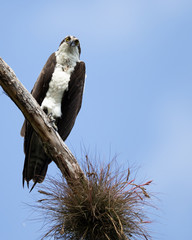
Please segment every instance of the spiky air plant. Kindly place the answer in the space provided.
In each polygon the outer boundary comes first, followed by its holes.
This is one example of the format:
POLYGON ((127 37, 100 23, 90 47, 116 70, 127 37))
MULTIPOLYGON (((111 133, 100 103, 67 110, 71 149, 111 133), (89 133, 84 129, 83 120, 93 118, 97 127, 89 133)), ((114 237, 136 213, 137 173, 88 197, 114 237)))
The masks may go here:
POLYGON ((59 180, 51 178, 38 192, 42 195, 42 199, 38 201, 37 207, 44 212, 47 229, 45 234, 42 239, 48 238, 74 240, 116 240, 151 239, 146 229, 147 224, 150 223, 143 208, 149 204, 149 199, 150 197, 144 188, 152 182, 150 181, 140 185, 136 184, 134 179, 130 180, 130 170, 125 174, 115 172, 112 172, 110 163, 104 168, 96 169, 87 158, 87 161, 85 171, 88 180, 88 184, 78 184, 72 187, 67 185, 67 184, 63 177, 59 180))

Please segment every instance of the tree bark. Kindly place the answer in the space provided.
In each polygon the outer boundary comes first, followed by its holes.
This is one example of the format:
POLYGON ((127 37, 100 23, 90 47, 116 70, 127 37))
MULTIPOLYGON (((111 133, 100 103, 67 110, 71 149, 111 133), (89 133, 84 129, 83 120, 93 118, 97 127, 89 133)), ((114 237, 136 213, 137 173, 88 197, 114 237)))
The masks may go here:
POLYGON ((12 100, 22 112, 25 117, 30 123, 34 129, 41 139, 43 143, 45 150, 53 161, 54 161, 66 179, 68 183, 73 184, 71 183, 75 182, 82 180, 87 180, 77 161, 71 152, 63 141, 59 135, 52 126, 48 117, 41 108, 37 102, 29 92, 25 88, 17 78, 13 70, 0 58, 0 85, 12 100))

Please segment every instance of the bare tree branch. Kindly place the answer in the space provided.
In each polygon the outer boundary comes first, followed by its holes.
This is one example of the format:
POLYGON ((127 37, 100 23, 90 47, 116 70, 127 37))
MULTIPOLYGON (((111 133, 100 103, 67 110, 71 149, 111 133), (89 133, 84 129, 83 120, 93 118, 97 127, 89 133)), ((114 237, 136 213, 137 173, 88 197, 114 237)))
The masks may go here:
POLYGON ((17 78, 13 70, 0 58, 0 85, 22 112, 27 120, 28 120, 34 129, 41 139, 43 143, 45 150, 56 164, 61 171, 63 175, 70 184, 74 181, 82 179, 86 179, 86 178, 77 161, 63 141, 59 135, 54 129, 51 124, 47 116, 40 107, 39 105, 33 97, 25 88, 20 82, 17 78))

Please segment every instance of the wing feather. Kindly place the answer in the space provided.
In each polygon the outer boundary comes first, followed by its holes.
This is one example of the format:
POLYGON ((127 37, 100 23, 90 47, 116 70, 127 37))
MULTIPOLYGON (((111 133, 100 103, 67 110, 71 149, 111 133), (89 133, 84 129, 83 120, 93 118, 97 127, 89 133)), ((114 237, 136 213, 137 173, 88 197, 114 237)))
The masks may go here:
MULTIPOLYGON (((24 144, 25 160, 23 172, 23 183, 24 185, 24 180, 26 180, 28 185, 31 179, 35 180, 35 186, 36 182, 41 182, 44 177, 46 173, 47 167, 51 160, 49 159, 48 158, 42 149, 42 144, 40 144, 41 142, 36 135, 31 125, 28 121, 25 120, 21 130, 21 136, 24 136, 24 144), (36 155, 40 156, 37 158, 33 156, 38 156, 36 155)), ((49 86, 49 82, 51 81, 52 75, 53 74, 56 62, 56 57, 54 52, 49 58, 43 68, 31 92, 31 93, 40 105, 45 97, 49 86)))
MULTIPOLYGON (((52 77, 52 73, 53 74, 56 62, 56 57, 54 52, 48 59, 41 72, 31 92, 32 95, 40 105, 45 97, 47 91, 49 86, 49 83, 52 77)), ((26 120, 25 120, 21 129, 21 136, 25 136, 26 128, 27 127, 26 120)))
POLYGON ((62 101, 61 109, 62 111, 62 116, 58 121, 58 131, 63 140, 66 140, 73 127, 78 113, 81 107, 84 87, 85 77, 85 63, 83 62, 78 62, 76 65, 69 82, 68 91, 65 92, 62 101))

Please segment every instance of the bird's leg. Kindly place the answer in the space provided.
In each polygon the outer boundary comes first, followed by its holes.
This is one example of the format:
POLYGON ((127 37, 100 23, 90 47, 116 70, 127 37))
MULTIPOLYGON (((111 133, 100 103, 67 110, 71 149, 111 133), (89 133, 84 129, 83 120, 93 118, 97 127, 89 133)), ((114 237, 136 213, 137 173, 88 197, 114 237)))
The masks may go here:
POLYGON ((48 109, 45 107, 44 106, 43 110, 46 114, 46 116, 47 114, 50 120, 50 122, 55 130, 58 131, 57 124, 56 126, 57 122, 57 118, 55 118, 52 112, 48 113, 48 109))
POLYGON ((50 120, 50 122, 55 130, 58 131, 58 128, 56 124, 57 124, 57 118, 54 117, 52 113, 49 113, 48 116, 50 120))

